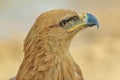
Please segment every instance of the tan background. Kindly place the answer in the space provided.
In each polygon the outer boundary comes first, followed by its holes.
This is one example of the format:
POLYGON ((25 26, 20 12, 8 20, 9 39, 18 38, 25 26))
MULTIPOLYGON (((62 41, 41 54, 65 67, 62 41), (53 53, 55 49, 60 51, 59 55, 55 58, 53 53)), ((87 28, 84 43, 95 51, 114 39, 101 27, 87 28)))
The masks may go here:
POLYGON ((35 20, 39 14, 45 11, 58 8, 70 9, 75 10, 79 12, 88 12, 94 14, 98 18, 100 25, 100 29, 98 30, 95 28, 91 28, 84 30, 81 31, 74 39, 71 45, 70 50, 75 60, 80 66, 84 75, 85 80, 120 80, 120 5, 120 1, 118 0, 0 0, 0 80, 7 80, 11 77, 16 75, 19 66, 23 58, 23 51, 22 51, 24 39, 35 20))

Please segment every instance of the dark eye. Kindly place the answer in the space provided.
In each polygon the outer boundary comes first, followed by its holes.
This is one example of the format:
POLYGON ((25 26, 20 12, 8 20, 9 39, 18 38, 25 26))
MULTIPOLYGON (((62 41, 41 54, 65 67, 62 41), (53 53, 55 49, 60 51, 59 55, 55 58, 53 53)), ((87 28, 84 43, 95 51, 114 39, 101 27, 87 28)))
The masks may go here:
POLYGON ((60 22, 60 24, 63 28, 65 26, 68 21, 66 20, 64 20, 60 22))

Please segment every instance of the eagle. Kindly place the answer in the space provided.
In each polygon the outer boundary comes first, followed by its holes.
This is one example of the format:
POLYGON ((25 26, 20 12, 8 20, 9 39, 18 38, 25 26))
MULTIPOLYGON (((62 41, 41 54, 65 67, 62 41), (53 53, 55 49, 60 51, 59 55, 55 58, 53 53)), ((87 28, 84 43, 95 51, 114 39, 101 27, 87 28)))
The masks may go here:
POLYGON ((77 13, 76 11, 64 9, 54 9, 56 10, 51 10, 43 13, 38 17, 30 30, 24 42, 24 58, 22 63, 19 69, 15 80, 83 80, 83 76, 78 64, 74 61, 69 51, 69 47, 71 42, 73 38, 77 33, 83 29, 90 27, 96 26, 99 27, 98 21, 97 21, 96 17, 89 13, 77 13))

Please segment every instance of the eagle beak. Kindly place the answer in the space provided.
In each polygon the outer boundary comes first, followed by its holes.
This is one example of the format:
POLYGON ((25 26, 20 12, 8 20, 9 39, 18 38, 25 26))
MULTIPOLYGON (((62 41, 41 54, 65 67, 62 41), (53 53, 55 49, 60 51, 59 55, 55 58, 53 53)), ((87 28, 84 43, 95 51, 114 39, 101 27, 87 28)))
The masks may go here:
POLYGON ((97 30, 99 28, 99 24, 96 18, 96 17, 89 13, 83 13, 79 14, 80 21, 79 19, 78 24, 76 24, 67 30, 67 32, 70 32, 75 30, 78 29, 80 30, 84 28, 89 27, 97 26, 97 30))
POLYGON ((97 26, 97 30, 99 28, 99 24, 97 19, 96 18, 96 17, 89 13, 86 13, 85 18, 85 23, 87 27, 90 27, 97 26))

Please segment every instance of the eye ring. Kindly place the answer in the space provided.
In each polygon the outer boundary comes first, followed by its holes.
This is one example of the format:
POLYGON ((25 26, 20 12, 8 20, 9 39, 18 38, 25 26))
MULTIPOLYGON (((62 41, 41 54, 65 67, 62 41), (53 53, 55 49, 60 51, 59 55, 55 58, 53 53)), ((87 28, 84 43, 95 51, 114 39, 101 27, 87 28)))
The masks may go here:
POLYGON ((60 24, 62 27, 65 26, 68 21, 66 20, 62 20, 60 23, 60 24))

